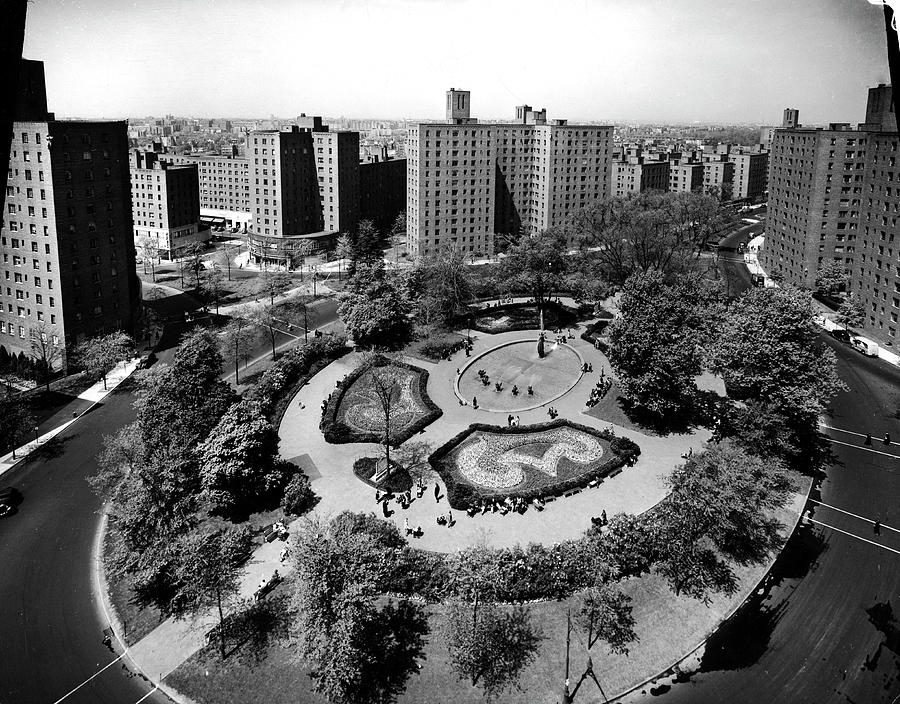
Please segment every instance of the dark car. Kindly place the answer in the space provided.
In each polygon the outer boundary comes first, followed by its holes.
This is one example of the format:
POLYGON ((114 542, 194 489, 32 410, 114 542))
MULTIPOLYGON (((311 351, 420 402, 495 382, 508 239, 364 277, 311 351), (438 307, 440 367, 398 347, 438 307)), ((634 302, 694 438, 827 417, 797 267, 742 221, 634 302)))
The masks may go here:
POLYGON ((19 503, 21 503, 22 498, 20 492, 14 488, 8 487, 0 490, 0 517, 14 513, 19 503))
POLYGON ((831 336, 835 339, 843 343, 847 344, 851 344, 852 340, 852 335, 845 329, 840 328, 836 328, 829 331, 831 336))

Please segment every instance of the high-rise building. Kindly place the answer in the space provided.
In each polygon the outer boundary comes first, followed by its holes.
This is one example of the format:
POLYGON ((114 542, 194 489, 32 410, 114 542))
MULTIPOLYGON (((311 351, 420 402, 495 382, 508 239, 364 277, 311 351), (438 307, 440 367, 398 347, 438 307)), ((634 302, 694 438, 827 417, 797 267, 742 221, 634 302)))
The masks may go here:
POLYGON ((865 309, 865 327, 868 333, 886 342, 895 342, 900 323, 900 270, 896 265, 900 255, 900 168, 896 116, 888 85, 870 89, 865 121, 855 130, 845 123, 832 123, 828 129, 793 128, 776 130, 772 145, 765 243, 759 258, 768 273, 795 285, 814 288, 817 269, 830 259, 843 265, 849 276, 849 291, 859 298, 865 309))
POLYGON ((730 161, 727 154, 716 154, 704 155, 703 168, 703 191, 707 193, 711 191, 717 191, 725 199, 733 198, 734 163, 730 161))
POLYGON ((359 164, 360 220, 370 220, 379 232, 386 233, 390 231, 397 217, 406 207, 407 159, 396 159, 359 164))
POLYGON ((447 94, 447 123, 420 123, 410 127, 407 145, 407 245, 413 256, 428 256, 447 244, 459 247, 469 253, 493 254, 495 233, 535 233, 564 223, 571 213, 603 199, 608 194, 612 140, 612 126, 570 125, 564 120, 547 121, 545 110, 536 111, 525 105, 516 108, 516 123, 480 123, 470 116, 470 92, 452 89, 447 94))
POLYGON ((768 163, 768 153, 760 151, 732 151, 728 156, 729 161, 734 165, 732 195, 732 199, 751 199, 759 197, 765 192, 767 185, 768 163))
POLYGON ((209 227, 200 223, 200 211, 198 166, 194 164, 173 165, 152 152, 133 150, 131 165, 132 213, 134 225, 134 239, 139 248, 146 239, 154 243, 160 258, 172 260, 191 242, 207 242, 211 235, 209 227))
POLYGON ((611 187, 610 192, 613 197, 621 197, 627 194, 653 190, 665 191, 669 190, 670 180, 670 164, 668 160, 653 160, 643 157, 630 157, 626 160, 613 162, 611 172, 611 187))
POLYGON ((677 163, 674 161, 670 162, 669 179, 669 186, 668 190, 674 192, 697 192, 702 191, 703 185, 703 176, 704 168, 702 163, 698 162, 683 162, 677 163))
POLYGON ((164 153, 163 158, 172 164, 195 164, 198 169, 198 181, 201 215, 206 219, 212 221, 219 219, 227 227, 245 229, 249 221, 250 201, 250 161, 245 157, 238 156, 236 147, 230 155, 193 155, 164 153))
MULTIPOLYGON (((141 293, 135 270, 128 155, 126 121, 57 121, 39 104, 43 89, 32 87, 27 111, 14 124, 6 190, 7 196, 0 237, 0 344, 13 353, 31 354, 33 338, 41 337, 59 345, 60 351, 86 337, 118 330, 132 331, 141 293)), ((32 78, 43 71, 33 71, 32 78)))

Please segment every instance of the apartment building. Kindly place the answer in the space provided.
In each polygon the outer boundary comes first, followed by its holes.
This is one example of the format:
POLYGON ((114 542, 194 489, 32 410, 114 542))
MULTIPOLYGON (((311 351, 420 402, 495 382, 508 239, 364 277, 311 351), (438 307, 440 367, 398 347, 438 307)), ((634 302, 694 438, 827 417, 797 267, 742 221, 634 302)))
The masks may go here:
POLYGON ((727 153, 718 153, 712 154, 705 154, 703 158, 703 192, 715 191, 719 193, 722 198, 727 200, 733 197, 733 188, 735 164, 730 161, 727 153))
POLYGON ((698 192, 703 190, 703 178, 704 168, 702 163, 696 162, 679 163, 678 161, 670 161, 668 190, 674 192, 698 192))
POLYGON ((571 213, 598 201, 608 194, 612 140, 612 126, 569 125, 566 120, 547 121, 546 110, 534 110, 528 105, 517 106, 514 123, 480 123, 470 115, 470 92, 451 88, 447 93, 446 123, 419 123, 410 127, 407 145, 407 245, 413 256, 427 256, 450 244, 475 254, 489 254, 495 251, 495 234, 535 233, 564 223, 571 213))
POLYGON ((752 199, 762 196, 767 188, 769 152, 740 150, 728 153, 728 159, 733 165, 733 172, 732 199, 752 199))
POLYGON ((209 227, 201 224, 198 188, 198 166, 194 164, 173 165, 152 152, 142 152, 134 150, 131 157, 131 168, 132 214, 134 226, 134 240, 139 252, 146 240, 153 242, 160 258, 170 260, 176 258, 190 242, 207 242, 212 237, 209 227))
POLYGON ((89 336, 121 330, 132 333, 141 293, 135 271, 126 121, 57 121, 47 112, 45 101, 42 107, 17 114, 14 124, 6 188, 6 208, 0 228, 0 344, 12 353, 30 355, 34 336, 49 340, 61 350, 60 363, 64 363, 64 349, 89 336))
POLYGON ((196 165, 198 170, 198 191, 201 214, 206 219, 220 219, 227 227, 245 229, 249 219, 248 215, 250 208, 250 161, 245 157, 238 156, 236 147, 230 155, 195 155, 164 153, 165 160, 175 165, 188 164, 196 165))
POLYGON ((650 190, 667 191, 670 185, 670 164, 668 160, 654 160, 642 157, 631 157, 624 161, 614 161, 612 166, 611 195, 615 197, 625 196, 630 193, 636 193, 650 190))
POLYGON ((832 123, 828 129, 781 128, 775 131, 772 143, 766 240, 759 259, 768 273, 795 285, 814 288, 817 269, 828 259, 842 263, 850 277, 850 291, 859 298, 866 311, 865 328, 867 333, 885 342, 895 343, 900 323, 900 227, 900 171, 897 126, 891 87, 883 84, 869 90, 865 123, 853 129, 847 123, 832 123))
POLYGON ((359 165, 359 220, 370 220, 379 232, 385 233, 390 231, 397 217, 406 207, 407 159, 396 159, 365 162, 359 165))

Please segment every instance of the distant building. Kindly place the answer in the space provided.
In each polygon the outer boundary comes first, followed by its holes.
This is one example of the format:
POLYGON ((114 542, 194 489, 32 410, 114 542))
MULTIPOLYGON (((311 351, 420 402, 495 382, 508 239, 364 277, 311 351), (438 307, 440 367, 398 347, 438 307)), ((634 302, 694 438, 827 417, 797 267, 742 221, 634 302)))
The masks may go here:
POLYGON ((707 193, 714 190, 719 193, 721 198, 727 200, 733 198, 734 168, 734 163, 730 161, 727 154, 717 154, 704 158, 703 165, 703 192, 707 193))
POLYGON ((91 336, 121 329, 132 334, 141 294, 135 270, 128 158, 127 125, 125 121, 57 121, 47 111, 40 62, 30 62, 28 95, 15 103, 23 109, 14 122, 7 185, 7 204, 0 231, 0 344, 12 353, 31 355, 31 339, 42 335, 61 350, 91 336))
POLYGON ((668 161, 650 160, 640 157, 632 157, 625 161, 614 162, 612 166, 611 195, 615 197, 623 196, 628 194, 652 190, 667 191, 670 185, 670 165, 668 161))
POLYGON ((238 150, 235 145, 231 155, 191 155, 166 153, 164 159, 174 164, 196 164, 198 169, 198 183, 201 214, 206 220, 213 222, 219 221, 225 227, 245 230, 249 222, 250 200, 250 161, 245 157, 237 156, 238 150))
POLYGON ((895 266, 900 254, 900 169, 896 115, 890 87, 883 84, 869 90, 865 122, 855 130, 844 123, 832 123, 828 129, 786 128, 776 130, 772 145, 765 243, 759 258, 768 273, 795 285, 814 288, 817 269, 828 260, 841 263, 850 276, 850 290, 864 306, 866 334, 895 344, 900 323, 900 270, 895 266))
POLYGON ((732 194, 732 199, 752 199, 762 196, 767 187, 768 159, 768 152, 732 152, 727 156, 734 166, 732 194))
POLYGON ((668 190, 672 192, 702 192, 704 167, 701 162, 681 163, 670 162, 669 177, 669 186, 668 190))
POLYGON ((389 233, 397 217, 406 207, 407 159, 397 159, 359 164, 359 172, 360 220, 371 220, 380 233, 389 233))
POLYGON ((534 110, 525 104, 516 108, 516 123, 482 124, 470 116, 470 92, 451 88, 447 93, 446 123, 420 123, 410 127, 407 144, 407 245, 413 256, 427 256, 450 244, 472 254, 492 254, 495 249, 495 233, 510 234, 524 232, 531 235, 564 223, 571 213, 604 199, 609 190, 612 126, 570 125, 564 120, 547 121, 545 110, 534 110))
POLYGON ((200 225, 200 211, 198 166, 194 164, 173 165, 152 152, 142 152, 135 150, 132 155, 131 168, 132 211, 134 226, 134 239, 139 251, 145 237, 154 242, 160 257, 169 260, 177 258, 189 242, 208 242, 211 236, 210 227, 200 225))

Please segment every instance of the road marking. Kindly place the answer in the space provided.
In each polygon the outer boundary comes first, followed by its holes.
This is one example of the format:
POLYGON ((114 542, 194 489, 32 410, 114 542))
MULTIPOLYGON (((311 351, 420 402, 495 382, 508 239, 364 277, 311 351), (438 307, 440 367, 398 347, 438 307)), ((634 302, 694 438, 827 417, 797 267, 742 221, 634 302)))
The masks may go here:
MULTIPOLYGON (((828 504, 811 498, 808 501, 826 507, 867 522, 874 525, 875 521, 865 517, 828 504)), ((881 527, 900 533, 900 529, 895 528, 881 523, 881 527)))
POLYGON ((866 435, 861 433, 831 426, 820 422, 820 427, 835 431, 853 435, 864 438, 866 435))
POLYGON ((868 447, 836 440, 832 438, 827 438, 830 442, 861 450, 878 454, 896 459, 900 459, 900 456, 882 451, 872 449, 868 447))
POLYGON ((112 661, 81 683, 55 702, 53 704, 58 704, 66 699, 81 688, 121 659, 125 655, 122 653, 112 661))
POLYGON ((157 684, 152 690, 135 702, 135 704, 139 704, 144 701, 152 695, 157 691, 159 690, 159 686, 157 684))
POLYGON ((874 541, 835 527, 829 525, 808 516, 804 516, 805 520, 809 521, 838 532, 884 549, 900 555, 900 550, 894 549, 874 541))

